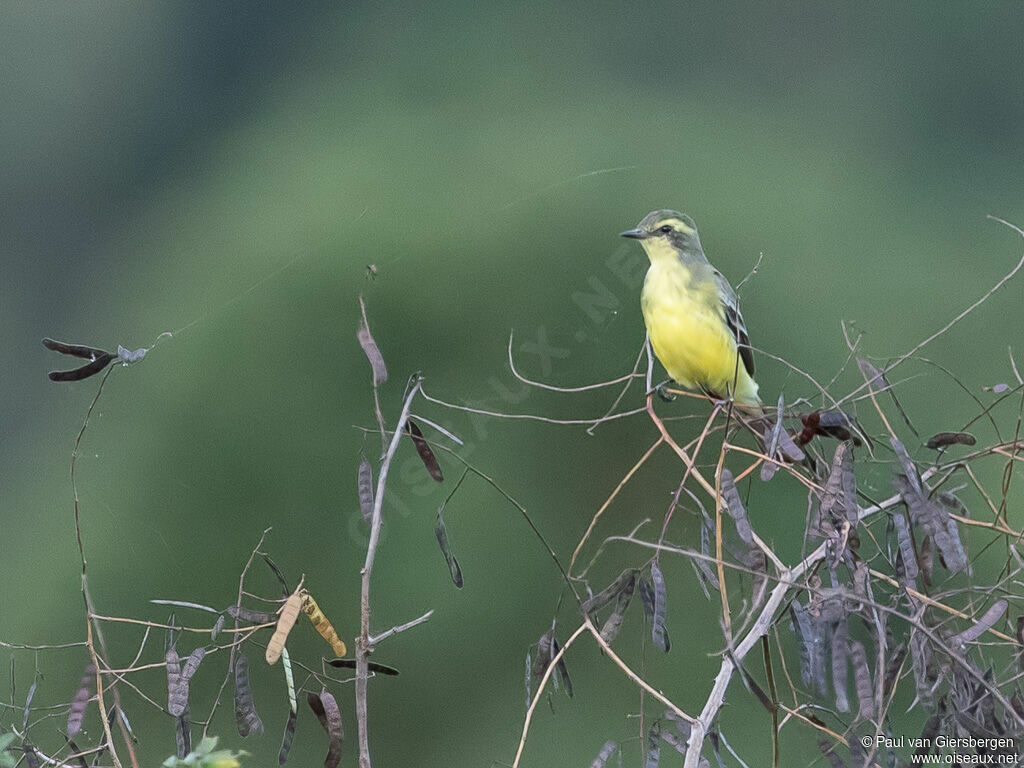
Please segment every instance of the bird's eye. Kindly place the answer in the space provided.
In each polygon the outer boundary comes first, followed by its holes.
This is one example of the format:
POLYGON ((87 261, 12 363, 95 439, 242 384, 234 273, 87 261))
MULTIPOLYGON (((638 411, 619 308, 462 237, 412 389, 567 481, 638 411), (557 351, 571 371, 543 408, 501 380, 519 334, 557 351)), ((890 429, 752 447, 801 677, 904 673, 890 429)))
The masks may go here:
POLYGON ((659 228, 660 232, 668 234, 668 233, 672 232, 672 228, 671 225, 665 225, 659 228))

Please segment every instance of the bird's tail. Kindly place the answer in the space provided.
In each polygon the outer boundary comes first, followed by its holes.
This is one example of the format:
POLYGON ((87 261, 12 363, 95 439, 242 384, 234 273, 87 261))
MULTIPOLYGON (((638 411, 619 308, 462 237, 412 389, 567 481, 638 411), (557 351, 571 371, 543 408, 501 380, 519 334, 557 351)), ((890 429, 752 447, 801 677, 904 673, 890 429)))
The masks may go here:
POLYGON ((732 393, 734 404, 742 408, 751 413, 760 413, 764 411, 764 405, 758 394, 759 386, 745 370, 741 369, 735 383, 735 391, 732 393))

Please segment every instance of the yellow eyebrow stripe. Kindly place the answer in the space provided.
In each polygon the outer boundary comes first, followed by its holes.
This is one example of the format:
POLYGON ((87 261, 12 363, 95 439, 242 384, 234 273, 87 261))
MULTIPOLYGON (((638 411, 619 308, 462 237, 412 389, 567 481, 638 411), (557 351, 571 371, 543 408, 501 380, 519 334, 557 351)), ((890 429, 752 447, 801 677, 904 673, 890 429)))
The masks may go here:
POLYGON ((696 231, 684 222, 676 218, 671 218, 658 222, 655 226, 656 229, 667 224, 671 225, 675 229, 681 231, 687 234, 692 234, 696 231))

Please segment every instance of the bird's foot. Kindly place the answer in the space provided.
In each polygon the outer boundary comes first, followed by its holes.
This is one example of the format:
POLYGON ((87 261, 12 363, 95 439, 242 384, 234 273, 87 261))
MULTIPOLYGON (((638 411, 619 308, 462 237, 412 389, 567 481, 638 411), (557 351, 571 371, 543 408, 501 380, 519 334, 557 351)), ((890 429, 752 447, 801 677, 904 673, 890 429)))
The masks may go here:
POLYGON ((677 395, 672 394, 667 391, 667 387, 675 382, 671 379, 667 379, 654 387, 645 394, 649 395, 656 392, 664 402, 671 402, 677 399, 677 395))

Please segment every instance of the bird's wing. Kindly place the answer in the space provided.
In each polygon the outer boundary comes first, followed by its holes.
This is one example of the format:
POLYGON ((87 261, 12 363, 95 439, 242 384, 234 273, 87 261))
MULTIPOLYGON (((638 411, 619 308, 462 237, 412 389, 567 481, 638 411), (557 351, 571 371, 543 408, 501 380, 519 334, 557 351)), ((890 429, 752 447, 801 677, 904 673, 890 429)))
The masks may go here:
POLYGON ((753 355, 747 330, 744 320, 738 306, 738 299, 736 293, 722 274, 716 269, 714 274, 720 297, 722 301, 725 319, 727 325, 736 340, 740 356, 749 375, 753 377, 755 368, 753 355))

